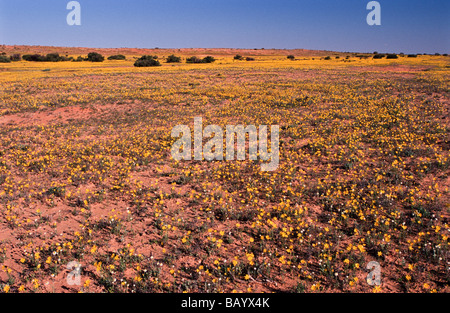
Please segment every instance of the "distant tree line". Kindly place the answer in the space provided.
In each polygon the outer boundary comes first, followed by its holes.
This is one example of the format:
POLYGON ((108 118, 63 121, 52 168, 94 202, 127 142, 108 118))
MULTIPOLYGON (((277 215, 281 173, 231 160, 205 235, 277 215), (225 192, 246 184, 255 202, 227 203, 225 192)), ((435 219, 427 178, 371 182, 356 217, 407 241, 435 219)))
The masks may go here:
MULTIPOLYGON (((23 60, 33 62, 62 62, 66 61, 79 62, 85 61, 94 62, 102 62, 106 59, 104 56, 96 52, 91 52, 85 57, 79 56, 75 58, 71 56, 62 56, 58 53, 50 53, 46 55, 34 54, 24 54, 26 55, 14 54, 8 57, 4 51, 0 55, 0 63, 9 63, 23 60)), ((161 66, 158 56, 144 55, 135 61, 134 66, 139 67, 144 67, 161 66)), ((408 54, 400 53, 399 55, 392 53, 379 53, 375 51, 372 54, 372 59, 398 59, 400 54, 401 57, 416 58, 417 56, 423 54, 408 54)), ((196 64, 207 63, 212 63, 216 61, 215 57, 209 56, 202 58, 195 56, 186 58, 186 63, 196 64)), ((181 63, 183 58, 172 54, 166 58, 166 63, 181 63)), ((112 55, 107 58, 109 60, 126 60, 126 56, 121 54, 112 55)), ((239 60, 254 61, 254 57, 244 57, 238 54, 234 56, 234 60, 239 60)), ((370 54, 356 54, 356 57, 363 58, 369 58, 370 54)), ((295 60, 295 55, 288 55, 287 58, 293 61, 295 60)), ((325 56, 324 60, 331 60, 331 56, 325 56)), ((439 53, 435 53, 434 56, 442 56, 439 53)), ((335 56, 336 60, 341 57, 335 56)), ((448 56, 448 54, 441 54, 444 56, 448 56)), ((348 59, 349 55, 345 58, 348 59)))
MULTIPOLYGON (((86 61, 93 62, 102 62, 106 59, 104 56, 96 52, 91 52, 85 57, 79 56, 75 58, 71 56, 62 56, 58 53, 50 53, 46 55, 34 54, 26 54, 22 56, 19 54, 8 56, 4 53, 0 54, 0 63, 8 63, 14 61, 19 61, 23 60, 31 62, 61 62, 65 61, 80 62, 86 61)), ((144 55, 135 61, 134 66, 139 67, 161 66, 158 56, 144 55)), ((186 63, 212 63, 216 61, 214 57, 210 56, 201 59, 195 56, 186 59, 186 63)), ((166 58, 166 63, 181 63, 182 59, 179 57, 172 54, 166 58)), ((109 60, 126 60, 126 56, 121 54, 112 55, 107 58, 109 60)))

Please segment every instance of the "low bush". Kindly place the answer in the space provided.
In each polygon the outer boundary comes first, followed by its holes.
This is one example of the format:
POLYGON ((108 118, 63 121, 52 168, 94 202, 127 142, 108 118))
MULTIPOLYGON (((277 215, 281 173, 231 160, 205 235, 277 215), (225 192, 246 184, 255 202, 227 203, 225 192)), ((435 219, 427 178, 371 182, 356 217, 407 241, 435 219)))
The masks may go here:
POLYGON ((10 57, 9 57, 5 55, 0 55, 0 63, 10 63, 11 61, 10 57))
POLYGON ((181 57, 176 56, 172 54, 173 55, 168 56, 166 60, 167 63, 180 63, 181 61, 181 57))
POLYGON ((11 61, 20 61, 22 60, 22 56, 19 54, 14 54, 10 56, 11 61))
POLYGON ((23 55, 22 59, 26 61, 41 62, 45 62, 47 60, 46 57, 38 54, 31 54, 33 55, 26 54, 28 55, 23 55))
POLYGON ((195 56, 191 57, 186 59, 186 63, 211 63, 215 62, 215 58, 211 56, 208 56, 202 59, 199 58, 195 56))
POLYGON ((126 60, 126 57, 124 55, 118 54, 120 55, 113 55, 108 57, 108 60, 126 60))
POLYGON ((385 55, 383 54, 375 54, 373 57, 373 59, 381 59, 385 57, 385 55))
POLYGON ((45 62, 59 62, 65 60, 65 58, 60 56, 58 53, 49 53, 51 54, 47 54, 45 58, 46 58, 45 62))
MULTIPOLYGON (((60 56, 59 53, 50 53, 45 56, 37 54, 28 55, 24 55, 23 54, 22 59, 26 61, 37 62, 55 62, 68 61, 72 60, 72 58, 63 56, 60 56)), ((15 56, 16 60, 19 57, 15 56)))
POLYGON ((135 62, 134 65, 136 67, 150 67, 161 66, 160 62, 158 61, 156 56, 146 55, 144 55, 135 62))
POLYGON ((398 59, 398 56, 395 54, 388 54, 386 57, 386 59, 398 59))
POLYGON ((89 53, 87 57, 87 61, 94 62, 102 62, 104 61, 104 57, 100 54, 95 52, 90 52, 92 53, 89 53))
POLYGON ((211 63, 215 62, 215 58, 211 56, 208 56, 202 59, 202 63, 211 63))
POLYGON ((186 63, 202 63, 202 60, 195 56, 191 57, 186 59, 186 63))

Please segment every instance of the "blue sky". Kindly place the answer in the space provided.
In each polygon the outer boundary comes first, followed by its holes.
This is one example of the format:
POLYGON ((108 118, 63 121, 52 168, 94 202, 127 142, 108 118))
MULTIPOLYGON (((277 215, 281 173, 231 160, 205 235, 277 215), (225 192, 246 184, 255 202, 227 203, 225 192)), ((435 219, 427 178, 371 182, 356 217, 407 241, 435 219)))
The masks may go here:
POLYGON ((381 0, 381 26, 369 26, 366 22, 368 0, 157 0, 122 0, 78 0, 81 5, 81 26, 69 26, 66 22, 68 0, 0 0, 0 44, 71 46, 106 48, 132 47, 149 48, 157 47, 164 48, 297 48, 360 52, 448 53, 450 49, 450 0, 381 0))

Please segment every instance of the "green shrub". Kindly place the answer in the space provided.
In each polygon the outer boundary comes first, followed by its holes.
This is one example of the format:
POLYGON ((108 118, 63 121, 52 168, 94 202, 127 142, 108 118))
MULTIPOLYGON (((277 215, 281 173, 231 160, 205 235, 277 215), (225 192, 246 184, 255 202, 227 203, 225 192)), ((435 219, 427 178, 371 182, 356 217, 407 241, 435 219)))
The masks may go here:
POLYGON ((10 57, 9 57, 5 55, 0 55, 0 63, 10 63, 11 61, 10 57))
POLYGON ((255 61, 255 58, 251 57, 246 57, 246 61, 255 61))
POLYGON ((417 58, 417 55, 415 54, 408 54, 407 57, 410 58, 417 58))
POLYGON ((92 53, 89 53, 87 57, 87 61, 94 62, 102 62, 104 61, 104 57, 100 54, 95 52, 90 52, 92 53))
POLYGON ((383 54, 375 54, 373 57, 373 59, 381 59, 385 57, 385 55, 383 54))
MULTIPOLYGON (((45 56, 37 54, 29 55, 23 55, 22 59, 26 61, 39 62, 54 62, 69 61, 72 59, 71 58, 63 56, 61 56, 57 53, 50 53, 45 56)), ((14 60, 20 60, 20 55, 16 55, 15 57, 14 55, 14 60)))
POLYGON ((202 60, 195 56, 191 57, 186 59, 186 63, 202 63, 202 60))
POLYGON ((395 54, 388 54, 386 57, 386 59, 398 59, 398 56, 395 54))
POLYGON ((38 54, 29 55, 27 54, 28 55, 23 55, 22 59, 28 61, 41 62, 45 62, 47 60, 46 57, 38 54))
POLYGON ((293 55, 288 55, 287 58, 293 61, 294 59, 295 61, 295 56, 293 55))
POLYGON ((166 60, 167 63, 180 63, 181 61, 181 57, 178 57, 172 54, 173 55, 168 56, 166 60))
POLYGON ((234 59, 237 60, 243 60, 243 56, 242 56, 238 54, 234 56, 234 59))
POLYGON ((118 54, 120 55, 113 55, 108 57, 108 60, 126 60, 126 57, 124 55, 118 54))
POLYGON ((64 60, 63 56, 62 58, 58 53, 51 53, 46 55, 46 62, 59 62, 64 60))
POLYGON ((202 63, 211 63, 215 62, 215 58, 211 56, 208 56, 202 59, 202 63))
POLYGON ((331 57, 329 56, 327 56, 323 59, 327 60, 331 60, 331 57))
POLYGON ((13 54, 12 56, 11 54, 11 58, 10 56, 11 61, 20 61, 22 60, 22 56, 19 54, 13 54))
POLYGON ((134 65, 136 67, 148 67, 161 66, 160 62, 158 61, 156 56, 146 55, 144 55, 135 62, 134 65))
POLYGON ((199 58, 195 56, 191 57, 186 59, 186 63, 211 63, 215 62, 215 58, 211 56, 208 56, 202 59, 199 58))

